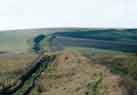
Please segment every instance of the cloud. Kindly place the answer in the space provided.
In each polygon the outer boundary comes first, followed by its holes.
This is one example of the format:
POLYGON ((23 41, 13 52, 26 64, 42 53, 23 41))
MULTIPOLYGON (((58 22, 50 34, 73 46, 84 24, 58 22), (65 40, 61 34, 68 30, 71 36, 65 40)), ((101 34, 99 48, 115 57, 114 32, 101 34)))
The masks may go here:
POLYGON ((137 22, 136 18, 137 16, 137 0, 0 0, 0 30, 22 28, 26 28, 47 27, 118 27, 133 28, 137 27, 137 22))

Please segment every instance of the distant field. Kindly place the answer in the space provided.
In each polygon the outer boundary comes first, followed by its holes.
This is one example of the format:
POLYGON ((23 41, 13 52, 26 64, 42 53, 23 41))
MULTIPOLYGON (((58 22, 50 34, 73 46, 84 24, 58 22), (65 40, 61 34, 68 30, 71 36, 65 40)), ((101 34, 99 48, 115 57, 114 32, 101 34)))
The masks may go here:
MULTIPOLYGON (((19 52, 24 52, 29 51, 31 42, 29 42, 33 39, 32 38, 39 34, 41 34, 41 32, 34 32, 36 31, 32 32, 34 31, 27 32, 23 32, 19 33, 21 32, 11 31, 13 32, 0 32, 0 52, 4 51, 5 52, 14 52, 12 53, 19 52)), ((43 32, 42 34, 47 34, 47 32, 43 32)))

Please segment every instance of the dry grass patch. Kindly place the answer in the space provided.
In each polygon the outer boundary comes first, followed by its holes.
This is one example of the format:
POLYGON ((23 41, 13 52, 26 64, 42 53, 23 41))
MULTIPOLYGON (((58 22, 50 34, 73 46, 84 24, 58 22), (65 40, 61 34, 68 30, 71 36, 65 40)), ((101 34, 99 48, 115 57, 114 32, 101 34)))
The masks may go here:
POLYGON ((12 55, 0 55, 0 88, 6 87, 14 83, 17 77, 25 71, 28 67, 29 66, 30 66, 32 62, 36 57, 36 55, 28 54, 16 54, 12 55))
MULTIPOLYGON (((56 62, 55 64, 51 64, 53 65, 48 67, 50 68, 45 72, 41 76, 39 85, 37 89, 38 90, 40 95, 102 95, 123 95, 122 92, 122 86, 120 85, 121 79, 121 77, 116 75, 114 75, 108 70, 106 66, 98 64, 94 64, 94 62, 86 57, 85 57, 78 53, 78 54, 74 52, 65 52, 65 53, 57 57, 56 62)), ((37 94, 32 94, 35 95, 37 94)))

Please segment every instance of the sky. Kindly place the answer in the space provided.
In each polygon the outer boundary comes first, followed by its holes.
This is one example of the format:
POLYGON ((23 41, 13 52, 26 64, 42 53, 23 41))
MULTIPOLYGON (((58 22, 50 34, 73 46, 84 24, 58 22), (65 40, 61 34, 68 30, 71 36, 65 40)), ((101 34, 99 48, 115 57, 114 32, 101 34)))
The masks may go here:
POLYGON ((0 0, 0 30, 24 29, 29 28, 39 28, 60 27, 88 27, 93 28, 97 27, 110 28, 137 28, 137 0, 0 0))

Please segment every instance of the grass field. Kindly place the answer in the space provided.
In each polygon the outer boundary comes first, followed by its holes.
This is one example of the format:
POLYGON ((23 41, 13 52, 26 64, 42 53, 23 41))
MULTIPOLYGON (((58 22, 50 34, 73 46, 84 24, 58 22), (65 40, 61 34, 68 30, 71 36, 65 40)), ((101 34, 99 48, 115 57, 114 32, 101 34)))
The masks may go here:
MULTIPOLYGON (((114 52, 90 49, 80 48, 68 48, 62 54, 58 55, 56 59, 54 64, 50 64, 47 70, 46 69, 41 75, 35 87, 31 92, 30 95, 137 95, 137 57, 135 54, 131 54, 114 52)), ((32 54, 20 54, 16 55, 4 55, 0 56, 0 89, 4 86, 10 85, 14 83, 16 78, 20 75, 30 66, 32 62, 36 57, 36 55, 32 54)))
POLYGON ((131 64, 131 60, 135 60, 135 61, 132 62, 134 65, 136 62, 136 58, 137 58, 135 55, 130 54, 118 53, 120 54, 113 52, 114 53, 106 52, 99 52, 92 54, 88 48, 86 52, 86 49, 79 48, 79 49, 70 48, 72 49, 67 49, 65 53, 57 57, 56 62, 56 64, 53 64, 49 66, 48 70, 45 71, 40 78, 40 82, 36 88, 32 91, 31 95, 136 95, 136 84, 137 86, 136 80, 131 74, 136 74, 136 71, 134 71, 136 67, 137 66, 130 66, 133 67, 132 69, 128 68, 124 68, 126 64, 131 65, 133 64, 131 64), (118 71, 118 68, 123 68, 128 71, 128 74, 125 74, 121 73, 125 70, 118 71), (124 65, 122 66, 116 63, 119 61, 124 65), (116 67, 112 65, 114 65, 115 63, 116 67), (117 71, 119 72, 114 72, 117 71))

